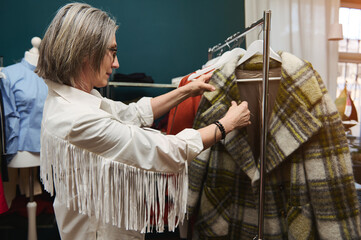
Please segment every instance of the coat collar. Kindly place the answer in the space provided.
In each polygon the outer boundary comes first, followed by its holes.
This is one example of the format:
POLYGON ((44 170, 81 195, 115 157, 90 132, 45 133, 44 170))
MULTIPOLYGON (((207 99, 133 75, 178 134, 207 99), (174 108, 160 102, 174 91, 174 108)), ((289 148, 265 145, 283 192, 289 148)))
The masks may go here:
POLYGON ((321 87, 318 79, 310 63, 302 60, 287 52, 281 52, 282 64, 282 76, 280 85, 276 100, 269 123, 268 136, 266 168, 267 173, 271 171, 279 165, 289 156, 293 153, 305 143, 309 141, 319 130, 322 126, 321 121, 317 118, 317 114, 323 114, 320 112, 317 113, 315 107, 322 99, 325 92, 321 87))
MULTIPOLYGON (((296 57, 290 53, 280 52, 282 60, 282 75, 278 95, 270 117, 267 141, 267 156, 265 168, 266 172, 270 172, 282 163, 289 156, 318 132, 322 125, 315 115, 313 106, 323 98, 323 93, 315 74, 311 64, 296 57)), ((213 92, 208 92, 204 94, 205 99, 209 102, 210 106, 200 117, 207 125, 224 116, 232 100, 239 101, 239 95, 234 72, 236 66, 234 62, 229 62, 225 67, 215 71, 210 82, 215 85, 217 90, 213 92), (232 73, 229 69, 233 69, 232 73)), ((237 156, 235 160, 239 166, 249 177, 254 182, 259 179, 259 172, 250 147, 247 141, 247 135, 245 129, 237 132, 231 133, 224 143, 226 149, 231 156, 237 156)))

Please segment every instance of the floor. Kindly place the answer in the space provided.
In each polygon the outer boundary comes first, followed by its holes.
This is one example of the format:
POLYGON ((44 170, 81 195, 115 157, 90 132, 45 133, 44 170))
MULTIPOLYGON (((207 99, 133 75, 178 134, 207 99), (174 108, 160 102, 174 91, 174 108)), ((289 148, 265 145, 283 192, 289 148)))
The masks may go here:
POLYGON ((153 234, 146 234, 145 240, 180 240, 178 231, 174 232, 159 233, 153 234))
MULTIPOLYGON (((27 218, 16 214, 12 214, 5 216, 0 216, 0 235, 2 240, 27 240, 27 218)), ((55 219, 53 215, 46 214, 42 214, 37 217, 37 232, 38 240, 46 240, 44 239, 53 240, 60 240, 60 238, 56 224, 55 219)))
MULTIPOLYGON (((27 240, 27 228, 1 228, 0 231, 1 240, 27 240)), ((56 227, 54 226, 55 227, 45 228, 39 227, 37 228, 37 232, 38 240, 60 240, 60 236, 59 235, 56 227)), ((180 240, 179 236, 177 232, 173 232, 171 233, 164 233, 150 234, 146 234, 145 239, 146 240, 180 240)))
MULTIPOLYGON (((2 216, 0 214, 0 232, 1 240, 27 240, 27 218, 18 215, 12 214, 14 215, 2 216)), ((54 215, 45 214, 37 216, 37 232, 38 240, 60 240, 60 238, 55 220, 54 215)), ((145 240, 179 240, 179 233, 177 229, 175 232, 153 233, 149 233, 145 235, 145 240)))
MULTIPOLYGON (((27 228, 1 228, 0 231, 1 240, 27 240, 27 228)), ((57 230, 56 226, 44 228, 45 227, 39 227, 38 225, 37 232, 38 240, 60 240, 60 237, 57 230)), ((146 234, 145 240, 178 240, 180 239, 178 233, 179 232, 173 232, 171 233, 164 233, 150 234, 146 234)))
MULTIPOLYGON (((27 240, 28 223, 27 214, 27 204, 29 199, 24 196, 19 194, 12 202, 12 207, 6 212, 0 215, 0 240, 27 240)), ((43 194, 35 196, 33 200, 37 202, 37 210, 40 212, 36 218, 38 240, 60 240, 60 239, 52 205, 53 198, 51 198, 49 194, 44 191, 43 194)), ((147 233, 144 240, 179 240, 179 232, 177 228, 175 232, 153 233, 147 233)))

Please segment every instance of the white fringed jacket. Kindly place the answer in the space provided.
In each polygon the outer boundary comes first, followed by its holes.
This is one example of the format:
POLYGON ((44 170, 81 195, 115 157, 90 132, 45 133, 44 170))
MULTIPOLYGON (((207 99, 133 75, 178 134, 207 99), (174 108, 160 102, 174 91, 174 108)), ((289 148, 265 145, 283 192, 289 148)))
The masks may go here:
POLYGON ((123 228, 145 232, 150 230, 151 224, 155 224, 158 231, 163 231, 164 223, 164 205, 167 197, 172 206, 168 211, 168 228, 173 231, 179 221, 183 220, 186 209, 187 186, 187 162, 194 158, 203 148, 200 136, 197 130, 187 129, 174 136, 164 135, 158 131, 143 127, 152 125, 153 119, 153 114, 150 103, 150 98, 143 98, 136 103, 127 105, 104 98, 94 89, 90 94, 69 86, 46 80, 49 90, 44 108, 41 132, 41 178, 47 191, 54 195, 54 185, 57 199, 79 209, 79 213, 95 216, 99 220, 123 228), (151 210, 160 215, 157 220, 151 219, 151 210), (157 203, 160 207, 156 208, 157 203))

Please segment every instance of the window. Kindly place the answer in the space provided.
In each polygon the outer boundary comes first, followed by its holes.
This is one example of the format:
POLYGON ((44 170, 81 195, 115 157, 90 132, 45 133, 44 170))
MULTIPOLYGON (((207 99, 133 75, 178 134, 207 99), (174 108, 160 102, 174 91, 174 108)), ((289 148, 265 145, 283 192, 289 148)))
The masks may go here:
MULTIPOLYGON (((338 67, 337 90, 337 97, 344 88, 346 83, 347 90, 351 93, 351 98, 355 105, 358 115, 359 123, 361 118, 361 2, 358 0, 341 0, 341 6, 339 10, 339 21, 343 27, 343 40, 339 41, 339 60, 338 67)), ((351 128, 353 136, 360 136, 360 123, 354 127, 351 128)))

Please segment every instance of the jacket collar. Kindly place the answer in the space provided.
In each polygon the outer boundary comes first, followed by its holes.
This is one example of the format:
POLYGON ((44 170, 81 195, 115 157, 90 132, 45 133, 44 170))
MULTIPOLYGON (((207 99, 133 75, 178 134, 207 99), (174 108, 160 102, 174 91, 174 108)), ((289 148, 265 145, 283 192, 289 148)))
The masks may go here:
POLYGON ((98 91, 94 89, 89 93, 87 93, 83 91, 73 87, 64 84, 60 84, 50 80, 45 80, 45 82, 50 90, 52 90, 58 94, 60 96, 67 101, 71 103, 82 104, 93 106, 99 108, 101 104, 102 100, 102 97, 98 91))

